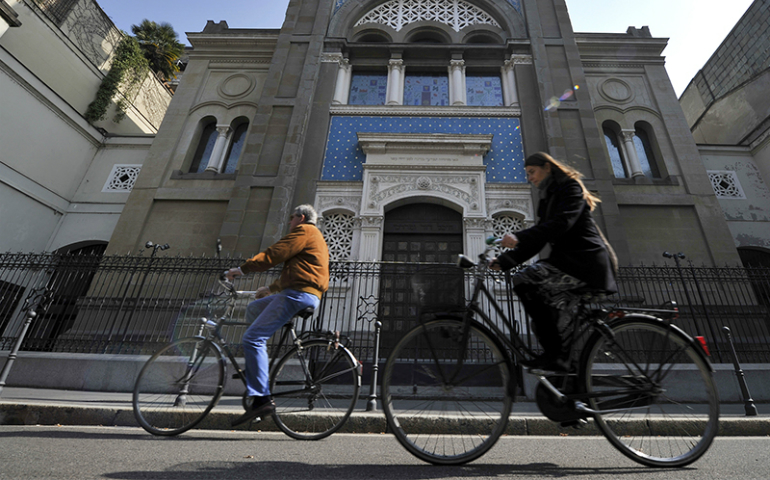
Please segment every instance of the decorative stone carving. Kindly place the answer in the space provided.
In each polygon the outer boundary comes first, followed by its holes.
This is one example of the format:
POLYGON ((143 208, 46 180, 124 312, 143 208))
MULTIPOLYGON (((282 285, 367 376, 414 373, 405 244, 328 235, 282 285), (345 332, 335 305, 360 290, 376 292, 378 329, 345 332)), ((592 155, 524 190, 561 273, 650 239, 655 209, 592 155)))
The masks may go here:
POLYGON ((361 228, 381 228, 383 223, 383 216, 360 216, 361 228))
POLYGON ((340 63, 343 59, 343 54, 336 52, 332 53, 328 52, 325 52, 320 55, 321 62, 332 63, 340 63))
POLYGON ((376 7, 368 12, 357 22, 355 26, 371 23, 387 25, 399 32, 405 25, 422 21, 433 21, 447 25, 457 32, 470 25, 479 24, 491 25, 500 28, 499 23, 491 16, 480 8, 461 0, 429 0, 415 1, 391 0, 376 7))
POLYGON ((624 81, 617 78, 611 78, 606 80, 600 85, 599 90, 600 94, 607 100, 618 103, 625 103, 633 99, 633 89, 624 81))
POLYGON ((254 78, 242 73, 237 73, 225 79, 218 87, 219 94, 224 97, 230 99, 234 99, 248 95, 256 87, 256 82, 254 78))

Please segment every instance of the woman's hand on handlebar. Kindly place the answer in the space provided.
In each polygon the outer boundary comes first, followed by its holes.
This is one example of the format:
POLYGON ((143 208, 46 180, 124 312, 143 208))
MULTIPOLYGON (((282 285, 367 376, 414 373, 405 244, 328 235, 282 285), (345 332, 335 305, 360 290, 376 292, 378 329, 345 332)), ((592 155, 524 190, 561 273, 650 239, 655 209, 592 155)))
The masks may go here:
POLYGON ((519 242, 519 241, 515 234, 505 234, 502 238, 500 245, 505 248, 515 248, 519 242))

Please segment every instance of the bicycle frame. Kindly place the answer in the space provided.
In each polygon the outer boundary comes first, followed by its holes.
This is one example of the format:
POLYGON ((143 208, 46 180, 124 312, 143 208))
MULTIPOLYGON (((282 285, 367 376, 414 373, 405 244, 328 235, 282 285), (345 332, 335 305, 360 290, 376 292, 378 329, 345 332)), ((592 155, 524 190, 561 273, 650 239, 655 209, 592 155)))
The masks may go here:
MULTIPOLYGON (((246 387, 245 372, 237 361, 229 346, 229 342, 222 337, 221 330, 223 326, 250 326, 250 323, 226 320, 232 316, 235 307, 235 303, 238 298, 244 296, 248 292, 235 290, 233 284, 220 280, 220 284, 227 290, 222 294, 228 296, 226 309, 213 326, 208 323, 208 319, 203 318, 199 334, 203 339, 202 334, 207 325, 213 327, 205 338, 217 345, 226 356, 237 372, 232 377, 238 377, 246 387)), ((284 325, 278 342, 275 346, 278 352, 286 344, 290 334, 292 338, 290 342, 302 352, 302 341, 322 340, 327 341, 330 347, 336 350, 341 342, 344 348, 348 342, 347 337, 340 337, 338 333, 328 332, 324 335, 317 332, 306 331, 297 336, 294 326, 294 318, 284 325)), ((361 363, 354 357, 356 364, 353 368, 340 371, 330 375, 323 374, 315 381, 322 383, 361 367, 361 363)), ((301 355, 297 355, 301 367, 306 379, 311 378, 310 369, 307 359, 301 355)), ((276 361, 280 359, 282 355, 274 354, 270 358, 269 370, 272 371, 276 361)), ((281 395, 286 396, 305 391, 306 387, 301 389, 281 392, 281 395)), ((210 315, 210 301, 207 309, 210 315)), ((307 322, 307 317, 302 319, 307 322)))
MULTIPOLYGON (((492 332, 505 348, 506 361, 511 368, 514 357, 525 360, 529 357, 534 357, 535 353, 528 347, 503 309, 486 286, 486 273, 489 263, 488 254, 493 247, 488 245, 479 256, 478 264, 461 255, 458 264, 461 268, 473 270, 473 288, 471 296, 464 309, 463 320, 464 325, 462 347, 454 373, 448 376, 441 372, 445 383, 451 383, 458 380, 456 377, 462 368, 468 343, 467 337, 474 314, 478 317, 478 322, 492 332), (480 301, 483 297, 502 321, 503 328, 499 327, 482 308, 480 301), (505 334, 506 327, 511 335, 505 334)), ((611 311, 586 310, 584 302, 577 300, 578 309, 569 334, 571 338, 569 358, 575 360, 575 348, 578 339, 595 331, 599 331, 608 338, 612 338, 612 333, 603 320, 611 311), (580 318, 592 320, 587 322, 579 322, 580 318)), ((538 375, 540 382, 561 401, 572 400, 584 400, 590 397, 608 396, 621 394, 640 393, 639 389, 616 390, 606 391, 599 394, 586 395, 585 393, 565 394, 543 375, 538 375)), ((675 310, 651 309, 632 309, 626 309, 635 313, 675 313, 675 310)), ((437 360, 433 347, 428 340, 432 356, 437 360)), ((562 375, 565 386, 570 375, 562 375)), ((626 360, 638 367, 632 359, 626 360)), ((670 324, 670 328, 677 328, 670 324)))

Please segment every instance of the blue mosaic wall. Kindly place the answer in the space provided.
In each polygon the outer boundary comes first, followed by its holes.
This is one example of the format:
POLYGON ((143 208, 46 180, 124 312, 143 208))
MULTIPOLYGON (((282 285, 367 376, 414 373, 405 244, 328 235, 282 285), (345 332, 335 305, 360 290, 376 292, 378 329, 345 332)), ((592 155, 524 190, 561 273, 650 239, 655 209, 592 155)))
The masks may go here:
POLYGON ((356 132, 397 133, 487 134, 494 134, 491 148, 483 160, 486 167, 486 182, 491 183, 526 183, 524 168, 524 153, 519 118, 481 117, 477 118, 455 117, 402 117, 380 116, 333 116, 328 137, 321 180, 331 181, 361 181, 366 156, 358 144, 356 132))

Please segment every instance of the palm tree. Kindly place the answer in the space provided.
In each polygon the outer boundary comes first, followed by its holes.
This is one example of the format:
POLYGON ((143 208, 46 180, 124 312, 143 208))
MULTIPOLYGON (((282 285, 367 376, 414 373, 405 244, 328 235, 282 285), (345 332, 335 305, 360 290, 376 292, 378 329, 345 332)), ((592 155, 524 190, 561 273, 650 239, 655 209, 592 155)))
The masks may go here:
POLYGON ((140 45, 144 55, 148 61, 152 70, 167 80, 176 76, 175 72, 179 71, 176 62, 184 52, 184 45, 177 40, 177 34, 169 23, 158 24, 145 18, 140 25, 132 25, 131 29, 140 45))

